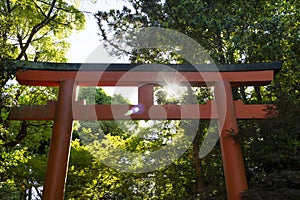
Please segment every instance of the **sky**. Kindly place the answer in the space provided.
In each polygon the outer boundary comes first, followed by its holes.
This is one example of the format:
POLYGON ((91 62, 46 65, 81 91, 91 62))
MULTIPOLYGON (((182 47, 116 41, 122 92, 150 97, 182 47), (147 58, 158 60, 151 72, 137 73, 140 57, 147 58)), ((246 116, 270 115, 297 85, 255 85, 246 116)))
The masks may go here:
MULTIPOLYGON (((71 45, 71 47, 67 54, 67 57, 70 63, 74 63, 97 62, 102 63, 120 62, 124 63, 129 61, 122 59, 116 60, 116 58, 109 56, 102 46, 101 37, 98 35, 99 31, 97 23, 93 15, 86 15, 86 22, 85 29, 78 32, 75 31, 67 40, 71 45), (94 57, 95 51, 98 57, 97 57, 96 61, 94 57), (93 59, 90 58, 93 57, 93 59)), ((92 3, 92 0, 81 0, 82 3, 79 9, 85 11, 95 13, 99 10, 103 11, 107 11, 111 9, 122 9, 124 5, 131 6, 123 0, 99 0, 95 3, 92 3)), ((137 87, 102 87, 108 95, 112 96, 115 94, 120 94, 129 100, 131 104, 137 104, 137 87)))
MULTIPOLYGON (((107 54, 103 49, 103 53, 100 46, 103 43, 99 40, 102 38, 98 35, 99 31, 97 23, 93 15, 88 15, 87 13, 86 17, 86 21, 85 30, 75 32, 66 40, 71 43, 71 47, 67 54, 67 58, 68 58, 70 63, 79 63, 88 62, 88 56, 98 47, 103 54, 107 54)), ((80 10, 95 13, 100 10, 103 11, 107 11, 111 9, 122 9, 124 5, 130 5, 126 1, 122 0, 99 0, 95 3, 92 3, 92 0, 81 0, 80 10)), ((107 59, 108 55, 103 55, 104 63, 107 59)), ((123 59, 119 62, 125 62, 123 59)))

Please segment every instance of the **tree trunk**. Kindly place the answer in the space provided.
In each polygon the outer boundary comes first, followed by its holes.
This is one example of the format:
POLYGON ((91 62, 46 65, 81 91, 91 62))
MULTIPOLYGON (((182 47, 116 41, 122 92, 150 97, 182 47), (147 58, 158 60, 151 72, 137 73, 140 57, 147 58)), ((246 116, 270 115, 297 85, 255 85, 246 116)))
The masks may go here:
POLYGON ((193 155, 195 163, 195 167, 196 179, 197 186, 196 191, 199 192, 202 190, 203 190, 204 184, 203 172, 201 164, 201 159, 199 157, 199 143, 200 141, 198 136, 197 135, 193 142, 193 155))
POLYGON ((243 103, 247 104, 248 103, 245 92, 245 88, 243 87, 244 86, 240 87, 240 90, 243 103))
POLYGON ((237 100, 240 99, 239 92, 238 93, 238 88, 232 88, 232 90, 233 100, 237 100))
POLYGON ((258 86, 254 86, 255 91, 258 101, 258 103, 262 103, 262 98, 260 90, 260 87, 258 86))

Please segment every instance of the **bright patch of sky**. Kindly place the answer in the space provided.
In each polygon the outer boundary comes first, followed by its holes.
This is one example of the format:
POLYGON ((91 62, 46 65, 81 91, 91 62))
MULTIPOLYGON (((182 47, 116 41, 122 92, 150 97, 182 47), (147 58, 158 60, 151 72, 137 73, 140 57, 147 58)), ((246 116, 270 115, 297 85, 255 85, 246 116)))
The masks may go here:
MULTIPOLYGON (((97 35, 101 32, 98 27, 97 22, 93 15, 99 11, 108 11, 114 9, 122 10, 124 6, 131 7, 128 1, 120 0, 99 0, 94 3, 93 4, 93 0, 82 0, 80 7, 79 6, 80 10, 85 12, 86 22, 85 29, 81 31, 74 32, 67 40, 71 45, 71 47, 67 54, 67 57, 70 63, 84 63, 89 62, 108 63, 117 62, 121 63, 128 62, 128 60, 122 59, 117 59, 109 55, 106 51, 101 40, 101 36, 97 35), (97 58, 94 57, 96 51, 97 58)), ((137 104, 137 87, 104 87, 105 92, 112 97, 115 94, 121 94, 125 98, 129 100, 133 104, 137 104)))
MULTIPOLYGON (((121 10, 125 6, 131 7, 128 1, 120 0, 101 0, 95 1, 97 2, 92 4, 93 0, 82 0, 81 4, 79 8, 82 11, 86 12, 86 22, 85 29, 81 31, 74 33, 66 40, 71 43, 71 47, 68 53, 67 52, 67 57, 70 63, 79 63, 88 62, 87 60, 90 54, 98 47, 98 51, 101 51, 103 62, 108 62, 108 58, 109 56, 102 46, 101 38, 98 34, 100 33, 97 23, 96 19, 94 18, 93 14, 99 11, 108 11, 112 9, 117 9, 121 10)), ((125 60, 121 60, 118 62, 125 62, 125 60)), ((118 61, 113 61, 116 62, 118 61)))

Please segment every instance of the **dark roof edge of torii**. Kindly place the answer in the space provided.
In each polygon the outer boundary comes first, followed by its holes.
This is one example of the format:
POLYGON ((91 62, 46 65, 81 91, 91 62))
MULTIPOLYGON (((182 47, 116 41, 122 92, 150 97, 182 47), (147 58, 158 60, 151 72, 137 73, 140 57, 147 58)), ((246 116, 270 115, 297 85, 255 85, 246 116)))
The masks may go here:
POLYGON ((17 60, 5 60, 5 64, 8 68, 12 68, 15 70, 42 70, 65 71, 168 71, 191 72, 212 72, 216 71, 223 72, 246 71, 274 70, 276 74, 282 67, 283 63, 282 61, 268 62, 253 63, 245 64, 185 64, 160 64, 156 63, 150 64, 140 64, 118 63, 66 63, 44 62, 37 62, 17 60))

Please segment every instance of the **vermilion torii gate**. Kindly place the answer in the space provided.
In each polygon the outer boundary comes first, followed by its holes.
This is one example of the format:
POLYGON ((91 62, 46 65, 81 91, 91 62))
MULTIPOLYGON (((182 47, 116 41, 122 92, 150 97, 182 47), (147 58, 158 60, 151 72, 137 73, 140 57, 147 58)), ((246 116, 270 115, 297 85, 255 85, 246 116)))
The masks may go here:
POLYGON ((132 119, 136 120, 149 119, 218 119, 220 139, 228 199, 232 200, 240 199, 240 193, 248 189, 241 149, 239 141, 234 139, 238 134, 237 119, 261 119, 266 117, 265 109, 267 105, 244 105, 241 101, 233 100, 232 87, 269 84, 273 79, 275 73, 281 69, 282 62, 246 64, 222 65, 218 66, 220 72, 211 71, 209 65, 197 65, 197 70, 191 65, 167 65, 176 71, 162 71, 154 64, 135 70, 136 64, 85 64, 47 63, 16 61, 11 62, 18 69, 16 76, 19 83, 23 85, 36 86, 59 86, 58 101, 51 101, 46 105, 31 105, 15 107, 10 114, 10 120, 54 120, 51 142, 43 194, 43 200, 54 200, 63 199, 69 155, 73 120, 95 120, 95 115, 98 120, 132 119), (191 86, 205 86, 209 85, 214 87, 214 101, 209 101, 204 105, 195 104, 173 105, 154 105, 154 86, 165 81, 165 77, 176 77, 179 72, 191 86), (134 86, 138 87, 138 102, 144 105, 144 112, 129 116, 123 115, 135 105, 86 105, 81 101, 76 101, 76 86, 134 86), (233 133, 232 137, 228 137, 229 129, 233 133), (215 74, 219 74, 220 79, 216 79, 215 74), (84 65, 84 71, 80 68, 84 65), (202 112, 194 112, 198 109, 202 112), (121 78, 126 75, 126 79, 121 78))

